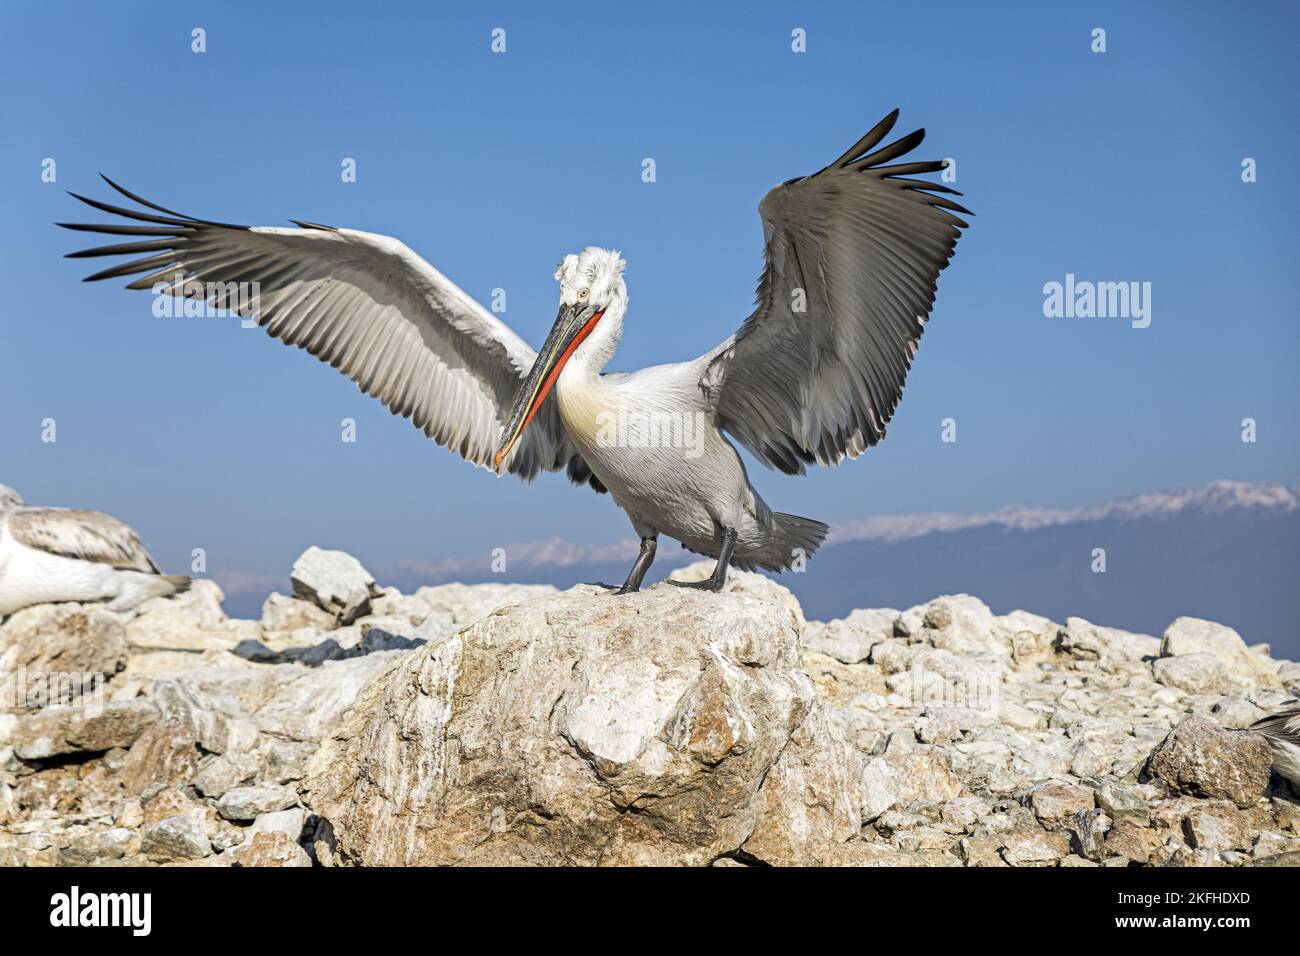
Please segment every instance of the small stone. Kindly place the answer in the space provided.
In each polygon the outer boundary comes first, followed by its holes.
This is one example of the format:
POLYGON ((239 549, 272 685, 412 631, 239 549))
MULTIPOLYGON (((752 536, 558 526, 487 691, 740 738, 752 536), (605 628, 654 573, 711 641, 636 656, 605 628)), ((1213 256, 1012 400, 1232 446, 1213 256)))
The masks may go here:
POLYGON ((957 855, 967 867, 1007 867, 1008 863, 1002 857, 1000 852, 1004 841, 998 836, 982 836, 964 837, 957 844, 957 855))
POLYGON ((1090 860, 1099 862, 1105 857, 1104 842, 1107 834, 1112 827, 1112 821, 1101 809, 1080 810, 1062 821, 1062 827, 1071 835, 1071 847, 1073 851, 1090 860))
POLYGON ((296 842, 280 831, 256 832, 246 845, 232 850, 236 864, 242 867, 311 867, 311 859, 304 849, 296 842))
POLYGON ((113 818, 115 823, 119 828, 138 829, 144 822, 144 815, 140 799, 132 797, 123 801, 113 818))
POLYGON ((139 846, 130 830, 117 828, 108 831, 87 833, 72 838, 66 847, 60 849, 59 860, 61 866, 88 866, 106 862, 120 860, 139 846))
POLYGON ((1150 859, 1153 852, 1159 844, 1155 831, 1129 822, 1116 822, 1105 836, 1104 847, 1106 854, 1125 858, 1139 864, 1146 865, 1150 859))
POLYGON ((1203 807, 1195 807, 1183 820, 1183 827, 1188 844, 1194 848, 1205 848, 1217 851, 1249 848, 1255 838, 1255 831, 1246 817, 1231 807, 1203 807))
POLYGON ((247 832, 249 837, 257 833, 270 832, 280 832, 291 838, 295 843, 299 841, 306 823, 306 811, 301 808, 294 807, 289 809, 263 814, 257 818, 247 832))
POLYGON ((1084 787, 1061 783, 1040 786, 1029 793, 1028 802, 1036 817, 1046 825, 1055 824, 1066 818, 1082 811, 1091 811, 1094 806, 1094 797, 1092 791, 1084 787))
POLYGON ((947 760, 940 752, 933 750, 907 752, 887 750, 885 755, 869 760, 860 779, 862 800, 862 819, 864 823, 872 822, 892 806, 918 802, 941 804, 959 795, 962 789, 960 782, 953 774, 947 760))
POLYGON ((236 821, 251 821, 264 814, 285 809, 297 803, 297 795, 295 790, 289 787, 275 786, 238 787, 225 793, 217 803, 217 810, 226 819, 236 821))
POLYGON ((1150 817, 1149 805, 1134 788, 1111 782, 1107 782, 1097 789, 1096 794, 1097 803, 1117 823, 1132 823, 1143 828, 1149 823, 1150 817))
POLYGON ((1004 860, 1011 866, 1052 866, 1070 853, 1069 839, 1061 834, 1041 832, 1016 833, 1004 839, 1001 854, 1004 860))
POLYGON ((242 752, 232 752, 227 754, 213 755, 204 761, 193 780, 194 785, 199 792, 211 798, 219 798, 229 791, 253 778, 259 772, 259 763, 253 756, 242 752))
POLYGON ((178 813, 160 821, 147 830, 142 841, 141 851, 151 860, 158 862, 200 859, 211 855, 212 847, 202 824, 191 815, 184 813, 178 813))
POLYGON ((284 784, 303 779, 308 761, 318 748, 316 744, 308 742, 284 741, 276 741, 265 749, 265 774, 268 779, 276 783, 284 784))
POLYGON ((979 818, 989 811, 989 805, 979 798, 972 796, 964 796, 950 800, 941 806, 941 818, 943 822, 951 827, 953 832, 965 832, 973 828, 979 818))
POLYGON ((868 660, 875 646, 890 638, 899 612, 893 609, 857 609, 845 618, 824 623, 811 621, 803 637, 804 646, 811 650, 827 655, 846 664, 856 664, 868 660))
POLYGON ((1283 853, 1258 859, 1254 862, 1253 866, 1289 867, 1291 868, 1300 867, 1300 851, 1283 853))
POLYGON ((14 733, 14 753, 23 760, 40 760, 55 756, 84 752, 104 752, 116 747, 129 747, 159 718, 158 709, 151 703, 143 699, 119 702, 110 702, 100 706, 68 706, 50 707, 20 719, 14 733))
POLYGON ((219 754, 252 750, 259 734, 256 724, 236 708, 221 704, 211 696, 188 682, 176 679, 157 680, 153 689, 153 698, 165 719, 178 722, 204 750, 219 754))
POLYGON ((1252 850, 1252 855, 1257 859, 1284 853, 1300 851, 1300 839, 1293 835, 1277 831, 1270 830, 1259 833, 1252 850))
POLYGON ((121 773, 123 784, 129 793, 150 796, 164 786, 189 783, 198 771, 199 753, 194 741, 180 724, 175 722, 163 722, 151 726, 135 741, 125 759, 121 773))

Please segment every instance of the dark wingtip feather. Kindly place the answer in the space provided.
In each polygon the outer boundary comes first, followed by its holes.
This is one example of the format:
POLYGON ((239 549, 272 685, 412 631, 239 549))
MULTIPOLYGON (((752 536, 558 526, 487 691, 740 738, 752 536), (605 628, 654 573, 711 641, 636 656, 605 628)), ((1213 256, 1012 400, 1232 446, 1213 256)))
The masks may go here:
POLYGON ((833 167, 843 167, 877 145, 889 132, 896 123, 900 113, 899 109, 895 108, 877 123, 858 141, 832 164, 833 167))
POLYGON ((921 128, 910 133, 882 148, 849 164, 847 168, 855 170, 866 169, 880 164, 904 155, 914 149, 925 139, 925 129, 921 128))

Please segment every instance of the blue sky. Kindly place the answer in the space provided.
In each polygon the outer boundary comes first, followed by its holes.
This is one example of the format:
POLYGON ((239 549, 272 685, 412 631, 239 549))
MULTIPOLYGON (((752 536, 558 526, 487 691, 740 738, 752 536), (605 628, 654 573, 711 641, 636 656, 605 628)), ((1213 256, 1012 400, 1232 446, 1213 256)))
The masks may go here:
POLYGON ((939 286, 937 306, 887 441, 855 463, 790 479, 751 464, 751 477, 773 507, 836 522, 870 515, 1035 504, 1070 505, 1219 478, 1295 482, 1300 470, 1295 189, 1288 179, 1299 146, 1294 4, 1166 3, 1062 4, 764 4, 508 5, 502 4, 6 3, 0 13, 0 77, 6 94, 0 153, 5 229, 0 271, 6 306, 0 343, 0 478, 36 502, 105 509, 134 523, 168 569, 184 570, 192 547, 206 548, 210 570, 282 575, 307 544, 346 548, 377 569, 401 560, 434 560, 552 536, 601 543, 631 534, 613 502, 549 475, 530 487, 477 470, 430 442, 326 367, 228 319, 155 319, 149 295, 79 281, 90 269, 61 255, 90 243, 51 224, 89 217, 64 189, 110 199, 99 170, 163 205, 222 221, 283 225, 290 216, 397 235, 482 302, 496 286, 507 289, 507 321, 536 346, 555 317, 554 262, 588 243, 623 250, 632 304, 616 368, 692 358, 721 340, 749 313, 762 250, 756 204, 773 184, 821 168, 895 105, 903 109, 899 130, 929 129, 918 158, 956 157, 958 187, 976 216, 939 286), (1152 323, 1043 317, 1043 283, 1077 278, 1152 283, 1152 323), (1257 443, 1240 442, 1240 421, 1258 420, 1257 443), (940 421, 956 418, 958 442, 940 442, 940 421), (340 442, 340 420, 356 419, 358 442, 340 442), (207 53, 190 52, 192 28, 207 30, 207 53), (357 159, 358 182, 341 182, 342 158, 357 159), (1106 28, 1107 52, 1090 52, 1092 28, 1106 28), (1241 182, 1242 158, 1258 161, 1258 182, 1241 182), (42 419, 56 419, 58 442, 41 443, 42 419), (506 29, 507 53, 489 51, 494 27, 506 29), (656 159, 657 182, 641 182, 642 158, 656 159), (807 53, 790 51, 795 27, 807 30, 807 53), (57 160, 57 183, 41 182, 44 158, 57 160))

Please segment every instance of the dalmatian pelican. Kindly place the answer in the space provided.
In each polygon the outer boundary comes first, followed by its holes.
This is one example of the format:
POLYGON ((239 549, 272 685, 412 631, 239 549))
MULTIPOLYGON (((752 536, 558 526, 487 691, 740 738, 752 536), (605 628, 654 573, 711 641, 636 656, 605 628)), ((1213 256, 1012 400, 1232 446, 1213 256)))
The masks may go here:
POLYGON ((944 185, 914 176, 942 170, 941 160, 893 163, 923 141, 922 129, 880 147, 898 118, 895 109, 825 169, 777 185, 759 205, 766 246, 755 309, 730 338, 697 359, 624 373, 604 371, 619 343, 629 303, 620 254, 593 246, 564 257, 554 274, 560 285, 559 315, 541 350, 535 353, 517 334, 401 242, 387 236, 292 219, 296 228, 250 227, 193 218, 147 201, 103 177, 112 188, 143 208, 130 209, 72 194, 95 209, 133 221, 59 226, 120 236, 130 240, 71 253, 71 257, 132 256, 131 260, 88 276, 86 281, 137 275, 126 288, 188 298, 253 319, 272 336, 307 351, 349 377, 365 392, 474 465, 530 480, 542 472, 564 470, 572 481, 612 494, 640 537, 640 553, 618 594, 639 590, 662 534, 718 561, 711 577, 692 586, 721 590, 729 568, 784 570, 813 555, 828 531, 821 521, 772 511, 750 482, 736 442, 766 465, 788 474, 857 457, 884 437, 934 301, 937 277, 953 254, 967 210, 943 194, 960 195, 944 185))
POLYGON ((111 516, 87 510, 26 506, 15 490, 0 484, 0 619, 30 605, 63 602, 105 602, 112 611, 128 611, 152 597, 167 597, 187 591, 192 583, 190 577, 162 574, 131 527, 111 516))

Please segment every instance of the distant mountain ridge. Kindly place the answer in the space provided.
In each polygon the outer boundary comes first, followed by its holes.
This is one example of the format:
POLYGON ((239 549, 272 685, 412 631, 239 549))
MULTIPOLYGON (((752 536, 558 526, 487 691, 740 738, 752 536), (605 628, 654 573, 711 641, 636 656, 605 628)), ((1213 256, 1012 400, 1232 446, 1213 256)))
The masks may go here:
POLYGON ((1158 491, 1114 500, 1097 505, 1073 508, 1059 508, 1012 506, 973 515, 940 512, 911 515, 874 517, 834 526, 828 538, 831 543, 869 539, 898 541, 940 531, 953 531, 979 527, 1000 526, 1008 529, 1026 531, 1059 525, 1118 519, 1142 519, 1171 518, 1194 510, 1208 514, 1221 514, 1237 509, 1262 509, 1288 515, 1300 509, 1300 485, 1261 484, 1219 479, 1199 489, 1158 491))

